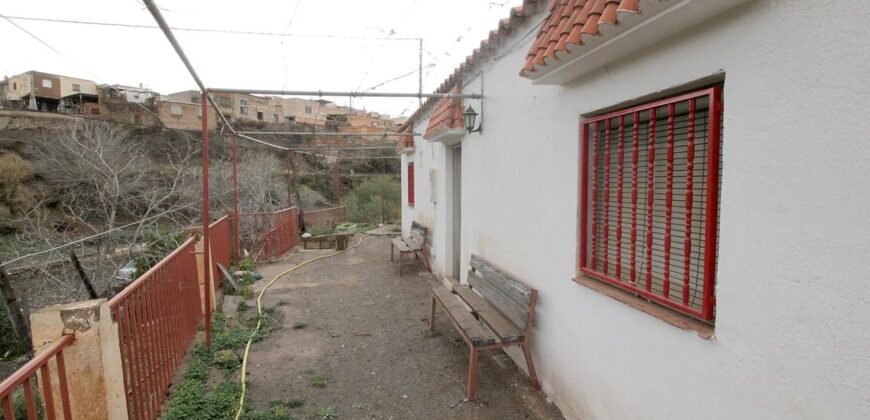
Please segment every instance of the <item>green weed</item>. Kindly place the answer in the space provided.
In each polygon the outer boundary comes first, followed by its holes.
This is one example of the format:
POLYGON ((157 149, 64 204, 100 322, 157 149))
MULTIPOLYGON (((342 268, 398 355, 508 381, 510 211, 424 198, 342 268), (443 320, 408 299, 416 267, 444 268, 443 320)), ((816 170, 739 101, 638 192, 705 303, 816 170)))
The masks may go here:
POLYGON ((324 420, 334 419, 337 418, 337 413, 335 408, 331 406, 327 407, 323 407, 318 410, 315 414, 316 418, 324 420))

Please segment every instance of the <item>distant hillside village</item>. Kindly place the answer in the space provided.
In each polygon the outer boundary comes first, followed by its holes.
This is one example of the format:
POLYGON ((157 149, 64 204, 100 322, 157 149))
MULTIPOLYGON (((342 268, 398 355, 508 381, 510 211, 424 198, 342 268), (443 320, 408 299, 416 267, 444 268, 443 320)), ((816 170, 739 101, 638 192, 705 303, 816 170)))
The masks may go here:
MULTIPOLYGON (((142 86, 98 84, 90 80, 36 71, 29 71, 15 76, 7 76, 0 83, 0 109, 17 109, 61 113, 146 126, 163 126, 170 129, 189 130, 201 130, 201 92, 191 90, 162 95, 142 86)), ((392 118, 387 115, 337 105, 331 101, 276 97, 267 97, 244 94, 222 94, 213 94, 222 112, 231 122, 262 129, 284 127, 304 124, 332 132, 353 134, 394 132, 407 118, 392 118)), ((212 130, 219 124, 214 109, 209 107, 208 123, 212 130)))

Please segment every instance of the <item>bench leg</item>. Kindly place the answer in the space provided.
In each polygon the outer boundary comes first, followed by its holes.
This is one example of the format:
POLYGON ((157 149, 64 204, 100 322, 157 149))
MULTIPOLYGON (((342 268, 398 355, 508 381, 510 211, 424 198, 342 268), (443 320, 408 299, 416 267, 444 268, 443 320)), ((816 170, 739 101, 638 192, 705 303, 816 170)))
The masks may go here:
POLYGON ((400 256, 399 257, 399 271, 400 277, 402 276, 403 266, 403 260, 404 252, 400 251, 399 252, 400 256))
POLYGON ((431 298, 430 318, 429 321, 429 329, 430 331, 434 331, 435 327, 435 319, 436 303, 436 299, 434 295, 431 298))
POLYGON ((467 400, 472 401, 476 399, 477 385, 477 375, 478 353, 478 349, 471 346, 470 355, 468 378, 467 400))
POLYGON ((395 260, 394 259, 394 246, 391 242, 391 261, 395 260))
POLYGON ((521 345, 527 365, 528 372, 532 383, 532 388, 537 391, 541 390, 540 389, 540 384, 536 375, 536 371, 530 350, 528 340, 521 345))

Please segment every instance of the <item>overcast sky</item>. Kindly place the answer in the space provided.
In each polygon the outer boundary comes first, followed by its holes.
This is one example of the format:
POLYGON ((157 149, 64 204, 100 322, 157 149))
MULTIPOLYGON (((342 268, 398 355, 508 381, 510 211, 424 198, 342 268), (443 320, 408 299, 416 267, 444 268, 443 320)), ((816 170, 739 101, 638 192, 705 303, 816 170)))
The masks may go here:
MULTIPOLYGON (((286 37, 175 31, 177 37, 206 85, 210 87, 349 91, 364 90, 416 69, 418 64, 418 41, 395 38, 423 38, 424 92, 433 91, 499 22, 519 0, 333 0, 256 0, 236 1, 214 0, 157 0, 170 26, 180 27, 297 34, 302 36, 286 37)), ((160 31, 155 29, 126 28, 18 20, 12 20, 60 52, 54 52, 4 19, 0 19, 0 37, 3 47, 0 75, 12 75, 31 70, 81 77, 103 83, 134 85, 141 83, 163 94, 195 88, 195 84, 160 31)), ((154 25, 153 19, 140 0, 42 0, 38 1, 4 0, 0 5, 0 14, 10 16, 154 25)), ((371 99, 357 98, 352 105, 395 115, 409 115, 417 108, 417 99, 371 99)), ((382 92, 417 92, 419 76, 415 73, 375 88, 382 92)), ((347 99, 333 98, 338 104, 347 104, 347 99)))

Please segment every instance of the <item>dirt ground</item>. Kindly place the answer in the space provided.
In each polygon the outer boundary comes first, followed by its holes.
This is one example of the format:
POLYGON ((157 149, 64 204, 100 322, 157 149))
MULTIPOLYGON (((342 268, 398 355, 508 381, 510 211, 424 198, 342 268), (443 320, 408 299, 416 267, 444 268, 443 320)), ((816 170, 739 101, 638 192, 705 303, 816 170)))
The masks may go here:
MULTIPOLYGON (((365 236, 360 246, 338 256, 310 264, 278 280, 263 297, 265 306, 275 306, 284 325, 266 340, 252 345, 249 357, 249 396, 254 407, 266 409, 272 401, 302 400, 304 404, 295 410, 301 416, 332 408, 341 419, 562 419, 561 413, 543 394, 532 390, 528 379, 504 353, 484 351, 480 356, 478 401, 464 402, 469 351, 439 307, 437 318, 438 335, 428 336, 429 275, 416 263, 407 262, 404 277, 398 277, 398 264, 389 260, 389 236, 365 236)), ((324 251, 294 251, 281 262, 258 267, 264 278, 254 286, 258 291, 275 275, 296 264, 329 253, 324 251)), ((224 302, 224 312, 233 311, 234 299, 224 302)), ((349 243, 355 245, 361 236, 354 236, 349 243)))

